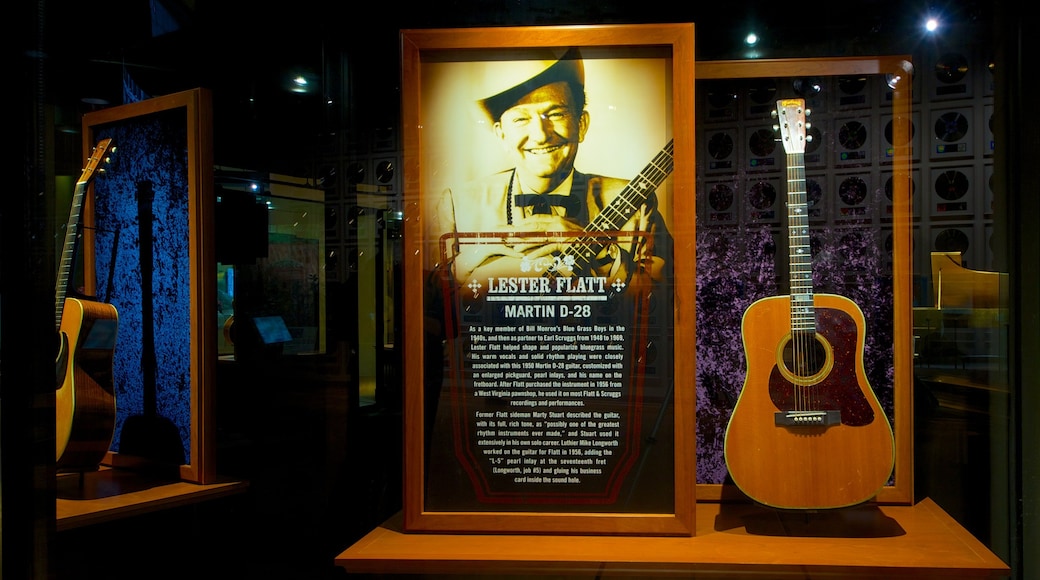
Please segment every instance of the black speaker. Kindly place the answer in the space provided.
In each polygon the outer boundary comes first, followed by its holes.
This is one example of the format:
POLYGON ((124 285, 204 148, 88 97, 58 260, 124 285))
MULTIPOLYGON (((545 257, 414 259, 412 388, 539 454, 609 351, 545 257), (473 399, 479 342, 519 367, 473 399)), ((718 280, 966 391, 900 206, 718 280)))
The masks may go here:
POLYGON ((215 215, 215 244, 216 260, 223 264, 247 264, 268 256, 268 210, 266 204, 255 195, 248 192, 223 188, 218 188, 215 215))

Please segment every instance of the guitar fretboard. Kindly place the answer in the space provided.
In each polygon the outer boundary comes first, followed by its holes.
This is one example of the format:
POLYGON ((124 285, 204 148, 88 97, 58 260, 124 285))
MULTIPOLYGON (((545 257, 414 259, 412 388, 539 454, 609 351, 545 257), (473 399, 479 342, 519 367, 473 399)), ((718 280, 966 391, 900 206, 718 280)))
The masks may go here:
POLYGON ((75 254, 75 249, 78 238, 83 200, 87 184, 83 182, 78 182, 73 197, 69 221, 66 226, 63 248, 60 260, 58 275, 56 285, 56 294, 55 313, 56 331, 60 331, 65 298, 66 298, 68 282, 71 276, 75 254))
POLYGON ((812 261, 807 210, 807 200, 803 153, 788 153, 787 158, 787 188, 788 230, 791 312, 792 333, 804 332, 810 334, 815 334, 815 316, 813 296, 812 261))
POLYGON ((104 171, 101 167, 103 161, 110 150, 114 150, 111 137, 98 142, 86 164, 76 184, 72 200, 69 218, 66 228, 62 253, 60 260, 56 283, 55 320, 55 332, 60 332, 62 319, 68 284, 74 263, 81 221, 83 203, 88 186, 93 180, 96 172, 104 171))
MULTIPOLYGON (((674 141, 670 140, 639 174, 629 182, 618 196, 606 207, 585 227, 584 231, 590 233, 600 233, 620 230, 624 225, 647 200, 652 193, 658 188, 671 173, 674 167, 674 141)), ((586 269, 605 244, 602 236, 578 236, 562 254, 573 257, 576 270, 586 269)))

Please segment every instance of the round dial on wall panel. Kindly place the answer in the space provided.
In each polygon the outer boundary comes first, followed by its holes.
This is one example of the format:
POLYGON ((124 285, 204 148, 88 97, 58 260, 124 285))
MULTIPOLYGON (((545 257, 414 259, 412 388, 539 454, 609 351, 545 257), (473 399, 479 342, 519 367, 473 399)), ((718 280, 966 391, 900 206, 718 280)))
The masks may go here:
POLYGON ((944 200, 957 200, 963 197, 967 192, 969 188, 969 181, 966 175, 961 171, 952 169, 940 172, 934 182, 935 193, 944 200))
POLYGON ((769 209, 776 201, 777 197, 777 193, 775 189, 770 183, 763 181, 759 181, 750 188, 748 195, 748 200, 751 205, 757 209, 769 209))
POLYGON ((715 132, 708 141, 708 151, 710 156, 714 159, 719 160, 728 158, 732 154, 734 146, 732 136, 725 132, 715 132))
POLYGON ((360 183, 365 179, 366 173, 364 165, 360 162, 351 162, 346 169, 346 177, 349 183, 354 184, 360 183))
POLYGON ((838 138, 843 147, 847 149, 859 149, 866 143, 867 135, 867 130, 865 126, 858 121, 852 120, 844 123, 839 130, 838 138))
POLYGON ((734 199, 734 192, 727 184, 719 183, 713 185, 709 192, 708 199, 710 207, 715 210, 720 211, 728 209, 732 206, 734 199))
POLYGON ((840 183, 838 193, 843 202, 849 205, 857 205, 863 202, 867 195, 867 188, 866 184, 862 178, 855 176, 849 176, 840 183))
MULTIPOLYGON (((893 122, 890 118, 885 124, 884 131, 884 137, 887 143, 897 145, 894 141, 893 128, 893 122)), ((908 144, 913 137, 916 130, 915 123, 909 123, 907 140, 904 144, 908 144)))
POLYGON ((385 160, 378 163, 375 168, 376 179, 382 183, 387 183, 392 180, 395 172, 395 168, 393 162, 388 160, 385 160))
POLYGON ((798 96, 806 99, 810 99, 819 95, 823 89, 822 81, 816 77, 807 77, 795 79, 792 84, 793 89, 798 96))
POLYGON ((968 130, 968 120, 960 111, 950 111, 939 116, 935 123, 934 129, 936 138, 946 142, 954 142, 963 138, 968 130))
POLYGON ((942 252, 958 252, 965 253, 968 249, 970 245, 970 241, 967 235, 963 231, 953 228, 949 228, 941 231, 935 236, 935 250, 942 252))
POLYGON ((749 149, 757 156, 763 157, 771 155, 775 149, 776 145, 775 135, 773 131, 763 128, 752 133, 749 139, 749 149))

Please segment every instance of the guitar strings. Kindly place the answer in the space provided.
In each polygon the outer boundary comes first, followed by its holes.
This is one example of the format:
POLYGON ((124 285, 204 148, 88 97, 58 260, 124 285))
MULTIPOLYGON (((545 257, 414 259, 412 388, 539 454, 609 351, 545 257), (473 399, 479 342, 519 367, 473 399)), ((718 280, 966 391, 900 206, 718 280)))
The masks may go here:
POLYGON ((792 337, 792 372, 797 379, 794 384, 795 410, 806 411, 818 408, 818 391, 812 387, 810 378, 817 372, 818 366, 815 332, 815 314, 813 302, 811 262, 812 258, 809 238, 804 166, 802 155, 797 153, 788 154, 787 172, 788 192, 788 219, 792 337))

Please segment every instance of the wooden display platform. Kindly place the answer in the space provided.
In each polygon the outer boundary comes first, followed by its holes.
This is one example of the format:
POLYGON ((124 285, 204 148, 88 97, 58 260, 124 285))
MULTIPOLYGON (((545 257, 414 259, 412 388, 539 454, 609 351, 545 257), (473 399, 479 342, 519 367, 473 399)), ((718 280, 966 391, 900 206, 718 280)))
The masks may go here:
POLYGON ((912 506, 884 506, 866 505, 839 511, 806 514, 781 512, 749 504, 697 504, 697 535, 692 537, 409 534, 402 531, 400 514, 384 523, 338 556, 335 563, 350 573, 415 574, 512 574, 590 576, 680 576, 702 578, 774 577, 821 578, 997 578, 1010 576, 1009 567, 928 498, 912 506))
POLYGON ((198 484, 153 476, 125 470, 103 468, 99 471, 82 474, 62 474, 58 476, 57 491, 56 526, 59 531, 190 504, 235 494, 246 490, 248 483, 241 481, 223 481, 212 484, 198 484))

